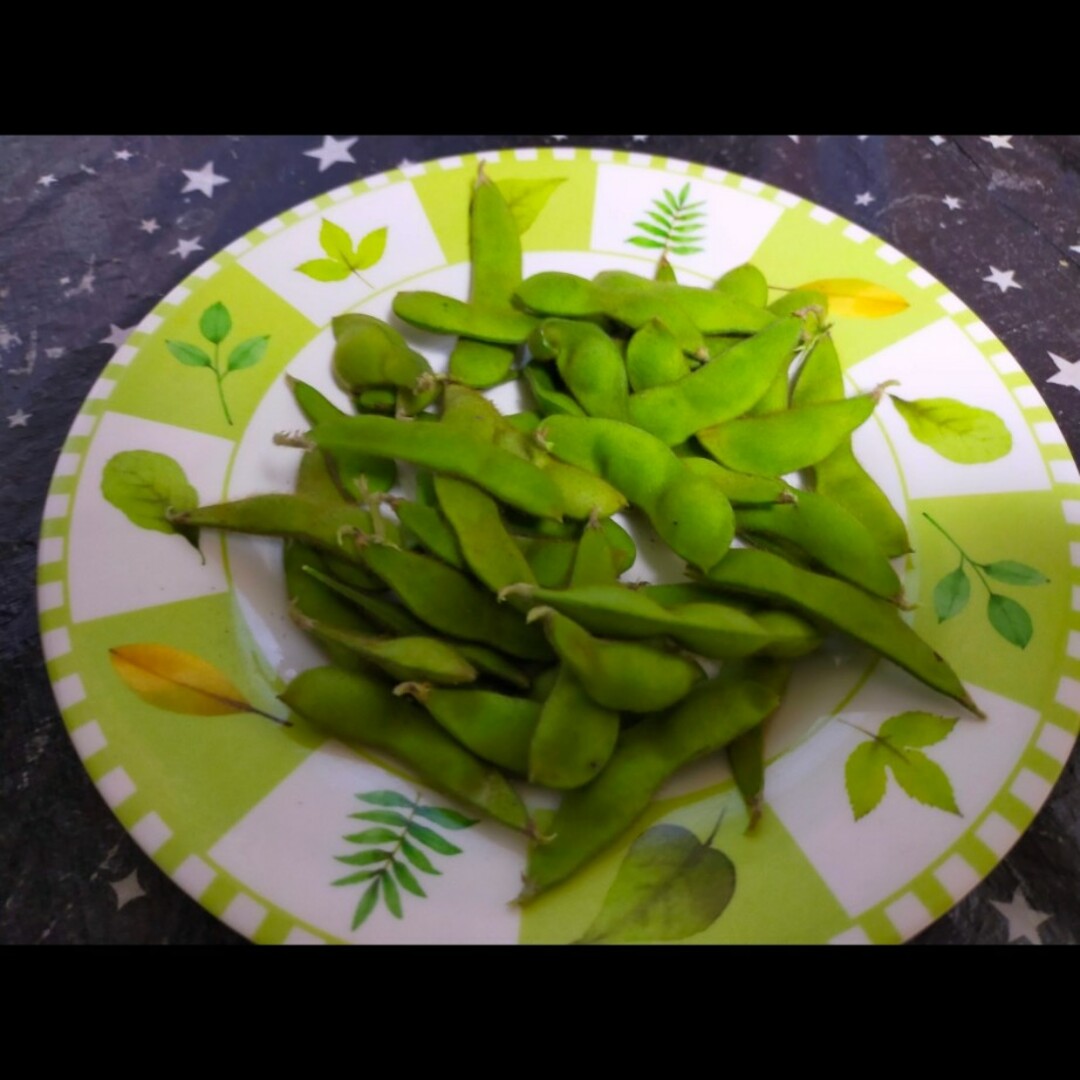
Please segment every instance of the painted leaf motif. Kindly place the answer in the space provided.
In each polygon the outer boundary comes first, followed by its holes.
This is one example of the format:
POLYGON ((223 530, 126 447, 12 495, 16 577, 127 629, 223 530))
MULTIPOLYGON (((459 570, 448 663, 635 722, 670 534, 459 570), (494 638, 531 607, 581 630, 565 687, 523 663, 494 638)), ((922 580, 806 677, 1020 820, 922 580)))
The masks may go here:
POLYGON ((133 644, 110 648, 109 655, 113 668, 128 687, 147 703, 160 709, 186 715, 219 716, 254 710, 237 687, 216 667, 196 655, 162 644, 133 644))
POLYGON ((400 893, 393 877, 388 874, 385 874, 381 877, 384 903, 393 916, 399 920, 403 918, 403 911, 401 903, 400 893))
POLYGON ((366 890, 358 903, 353 918, 351 926, 353 930, 358 929, 370 915, 377 902, 380 882, 383 878, 377 878, 366 890))
POLYGON ((817 291, 829 297, 829 307, 832 314, 844 317, 867 318, 880 318, 898 314, 909 307, 909 302, 902 296, 882 286, 862 279, 848 278, 818 280, 799 286, 799 291, 817 291))
POLYGON ((336 860, 348 865, 364 866, 373 864, 379 862, 385 862, 390 856, 390 851, 379 849, 359 852, 346 856, 335 856, 336 860))
POLYGON ((220 301, 205 309, 200 320, 200 331, 207 340, 214 344, 219 344, 230 333, 232 326, 232 320, 227 308, 220 301))
POLYGON ((988 601, 987 613, 990 623, 999 634, 1012 644, 1024 649, 1030 641, 1033 634, 1033 625, 1030 615, 1023 606, 1011 598, 997 594, 991 594, 988 601))
POLYGON ((180 362, 188 366, 213 368, 212 358, 201 348, 184 342, 172 341, 166 341, 166 346, 172 355, 180 362))
POLYGON ((902 756, 890 755, 888 765, 901 788, 911 797, 919 802, 960 816, 952 786, 944 770, 927 756, 915 749, 905 749, 902 756))
POLYGON ((380 827, 375 827, 355 834, 351 834, 344 837, 346 841, 356 844, 369 844, 392 843, 398 839, 398 834, 391 829, 380 827))
POLYGON ((417 811, 417 816, 422 817, 435 824, 454 830, 464 829, 476 824, 478 819, 473 819, 453 809, 436 807, 420 807, 417 811))
POLYGON ((122 451, 109 459, 102 473, 101 488, 104 498, 138 527, 164 533, 177 533, 198 549, 198 529, 174 526, 165 515, 170 508, 180 511, 197 508, 199 502, 198 493, 188 481, 180 465, 167 455, 145 450, 122 451))
POLYGON ((409 824, 407 831, 416 840, 440 854, 453 855, 460 853, 461 849, 446 840, 440 835, 432 830, 418 824, 415 821, 409 824))
POLYGON ((357 245, 352 261, 356 269, 361 270, 367 269, 379 262, 385 251, 388 234, 388 227, 383 227, 372 231, 362 238, 357 245))
POLYGON ((342 281, 350 275, 350 269, 342 263, 329 259, 316 259, 307 261, 298 266, 296 270, 315 280, 325 282, 342 281))
POLYGON ((350 818, 362 820, 384 825, 397 826, 406 826, 409 819, 399 812, 392 810, 375 810, 351 814, 350 818))
POLYGON ((1048 583, 1050 579, 1034 568, 1022 563, 1011 560, 1001 560, 979 566, 987 576, 1004 583, 1025 586, 1032 586, 1048 583))
POLYGON ((244 369, 255 365, 262 359, 268 349, 269 336, 263 335, 247 339, 236 346, 229 355, 227 366, 227 373, 244 369))
POLYGON ((401 851, 413 866, 425 873, 441 876, 442 872, 438 870, 423 851, 403 838, 400 845, 401 851))
POLYGON ((955 616, 961 612, 969 601, 971 588, 970 583, 962 564, 946 575, 936 584, 933 595, 935 608, 939 623, 955 616))
POLYGON ((714 923, 730 903, 736 884, 735 866, 724 853, 704 844, 689 830, 677 825, 663 824, 652 827, 636 839, 626 854, 598 915, 581 940, 583 944, 678 941, 702 932, 714 923))
POLYGON ((879 743, 870 741, 859 744, 849 756, 845 764, 845 785, 849 801, 856 821, 870 813, 882 800, 886 792, 887 778, 884 758, 889 751, 879 743))
POLYGON ((891 394, 891 399, 905 421, 914 438, 949 460, 961 464, 980 464, 997 460, 1007 455, 1012 447, 1012 437, 1006 425, 997 414, 953 399, 939 398, 908 401, 891 394))
POLYGON ((319 239, 320 246, 330 259, 348 266, 352 253, 352 241, 346 230, 333 222, 324 218, 321 225, 319 239))
POLYGON ((427 895, 415 877, 409 869, 404 863, 395 861, 392 867, 392 871, 399 885, 407 891, 412 893, 417 896, 423 898, 427 895))
POLYGON ((566 181, 566 177, 553 177, 531 180, 521 179, 508 179, 497 182, 497 186, 507 204, 516 225, 519 235, 523 235, 533 224, 557 188, 566 181))
POLYGON ((658 249, 663 249, 666 245, 662 242, 644 237, 631 237, 627 242, 643 248, 658 249))
POLYGON ((879 736, 899 747, 920 747, 933 745, 943 740, 951 733, 957 722, 956 718, 945 717, 918 711, 911 711, 892 717, 881 726, 879 736))
POLYGON ((391 790, 380 790, 356 796, 359 800, 373 805, 385 807, 413 808, 414 802, 398 792, 391 790))

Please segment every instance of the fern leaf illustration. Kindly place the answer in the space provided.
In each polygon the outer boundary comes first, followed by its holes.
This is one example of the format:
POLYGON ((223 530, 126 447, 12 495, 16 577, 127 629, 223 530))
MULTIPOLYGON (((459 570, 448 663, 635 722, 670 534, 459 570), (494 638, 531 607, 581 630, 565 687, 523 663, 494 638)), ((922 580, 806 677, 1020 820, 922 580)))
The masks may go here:
POLYGON ((686 183, 677 194, 669 189, 664 189, 662 197, 651 200, 653 209, 645 208, 643 218, 649 219, 634 221, 635 234, 625 241, 638 247, 661 251, 663 256, 670 254, 687 255, 698 253, 705 249, 700 246, 703 241, 705 212, 700 209, 704 205, 703 201, 689 202, 690 184, 686 183))

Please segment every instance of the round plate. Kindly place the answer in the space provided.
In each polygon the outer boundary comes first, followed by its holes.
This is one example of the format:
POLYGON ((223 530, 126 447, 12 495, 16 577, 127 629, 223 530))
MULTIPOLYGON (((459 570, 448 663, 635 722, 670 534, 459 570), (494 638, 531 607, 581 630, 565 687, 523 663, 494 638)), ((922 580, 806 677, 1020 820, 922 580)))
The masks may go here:
MULTIPOLYGON (((47 501, 40 548, 39 601, 48 672, 74 744, 96 786, 133 837, 183 889, 232 927, 259 942, 564 942, 628 934, 618 899, 676 847, 691 856, 678 889, 652 883, 640 919, 652 939, 716 942, 901 942, 944 913, 999 862, 1046 799, 1075 741, 1080 677, 1070 630, 1080 577, 1072 566, 1069 527, 1080 521, 1080 476, 1042 398, 990 330, 943 285, 896 250, 827 210, 753 180, 674 160, 562 148, 480 155, 521 215, 525 273, 621 268, 649 275, 665 243, 682 284, 708 285, 723 271, 752 259, 776 287, 830 280, 836 293, 863 299, 834 302, 835 337, 852 393, 894 378, 899 384, 855 437, 856 452, 907 519, 915 553, 901 568, 916 630, 957 670, 988 719, 979 720, 847 640, 829 640, 827 649, 799 665, 781 711, 768 723, 766 811, 753 832, 722 757, 676 776, 619 844, 565 885, 524 908, 516 907, 526 843, 501 826, 477 821, 400 770, 259 714, 285 714, 276 696, 296 672, 324 660, 289 621, 277 542, 203 532, 197 546, 154 521, 162 500, 210 503, 293 486, 299 454, 271 444, 274 432, 305 427, 282 378, 287 370, 344 402, 330 375, 331 317, 350 309, 386 317, 398 289, 468 294, 468 205, 478 160, 451 158, 351 183, 271 220, 206 262, 142 321, 96 382, 66 441, 47 501), (397 846, 404 872, 369 905, 364 855, 380 842, 397 846), (221 696, 242 698, 252 709, 211 716, 221 696), (340 261, 341 236, 352 245, 353 272, 340 261), (657 236, 683 215, 677 237, 657 236)), ((409 332, 437 369, 445 363, 445 341, 409 332)), ((627 577, 677 575, 677 568, 640 564, 627 577)), ((505 411, 519 405, 515 383, 492 395, 505 411)), ((544 792, 525 792, 532 807, 553 805, 544 792)))

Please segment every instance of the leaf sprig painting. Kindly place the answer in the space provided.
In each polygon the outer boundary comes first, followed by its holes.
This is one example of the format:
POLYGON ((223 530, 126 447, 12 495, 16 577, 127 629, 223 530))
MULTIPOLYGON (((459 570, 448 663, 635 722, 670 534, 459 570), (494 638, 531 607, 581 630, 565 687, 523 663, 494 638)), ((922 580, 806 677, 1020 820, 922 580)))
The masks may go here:
POLYGON ((361 237, 355 244, 345 229, 327 219, 322 219, 319 242, 327 257, 307 261, 296 267, 297 271, 317 281, 324 282, 338 282, 354 275, 369 288, 373 286, 359 273, 376 265, 382 258, 386 248, 388 236, 388 227, 377 228, 361 237))
POLYGON ((1013 586, 1035 586, 1049 583, 1049 579, 1037 569, 1015 560, 999 560, 987 563, 980 563, 971 558, 938 522, 925 512, 924 517, 949 541, 959 554, 960 560, 958 566, 939 580, 934 589, 934 604, 939 624, 958 615, 968 606, 971 594, 971 583, 965 568, 970 567, 987 593, 986 615, 993 629, 1008 642, 1022 649, 1028 645, 1034 632, 1031 616, 1024 606, 1010 597, 994 591, 987 579, 1013 586))
POLYGON ((951 783, 944 770, 919 749, 943 741, 953 730, 957 719, 920 712, 908 712, 887 719, 876 734, 851 724, 870 738, 850 753, 845 766, 845 786, 856 822, 877 807, 886 794, 887 772, 891 773, 903 791, 918 802, 953 814, 960 815, 951 783))
POLYGON ((662 197, 651 201, 654 209, 645 211, 645 215, 649 220, 640 220, 634 223, 639 233, 628 238, 627 242, 642 248, 660 250, 664 255, 671 254, 683 256, 698 253, 705 250, 700 246, 706 213, 700 209, 705 202, 688 202, 690 186, 687 182, 677 195, 665 188, 662 197))
POLYGON ((398 920, 404 917, 401 889, 421 898, 428 896, 413 871, 438 876, 442 873, 434 864, 425 849, 443 856, 459 855, 462 849, 447 840, 438 830, 463 830, 477 823, 454 809, 421 805, 419 796, 413 800, 393 790, 379 790, 356 796, 360 801, 376 808, 355 813, 349 816, 372 826, 343 838, 361 850, 336 858, 352 868, 353 872, 333 882, 335 886, 366 885, 354 911, 352 929, 357 930, 372 913, 381 899, 387 910, 398 920))
POLYGON ((233 347, 224 363, 221 354, 221 346, 232 330, 233 326, 231 314, 223 303, 217 302, 206 309, 201 316, 199 327, 203 337, 213 348, 213 356, 200 346, 185 342, 168 340, 166 345, 172 355, 181 363, 187 366, 209 369, 215 377, 220 401, 227 423, 232 426, 233 422, 224 393, 223 381, 231 374, 254 366, 264 357, 270 340, 269 335, 259 335, 248 338, 233 347))

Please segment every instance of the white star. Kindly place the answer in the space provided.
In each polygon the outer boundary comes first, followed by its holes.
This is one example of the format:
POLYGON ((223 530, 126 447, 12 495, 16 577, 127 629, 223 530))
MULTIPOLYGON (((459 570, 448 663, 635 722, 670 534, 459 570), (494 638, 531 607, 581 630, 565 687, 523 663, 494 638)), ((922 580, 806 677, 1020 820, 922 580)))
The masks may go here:
POLYGON ((1075 245, 1077 246, 1070 246, 1069 250, 1077 252, 1080 252, 1080 245, 1075 245))
POLYGON ((89 175, 97 175, 97 170, 90 166, 83 164, 80 165, 80 170, 85 173, 89 175))
POLYGON ((397 166, 398 170, 402 170, 411 166, 414 164, 409 158, 406 157, 401 159, 397 166))
POLYGON ((1009 270, 1002 271, 992 266, 990 266, 991 274, 981 280, 997 285, 1003 293, 1012 288, 1019 289, 1023 287, 1013 279, 1015 271, 1009 270))
POLYGON ((319 172, 323 172, 334 164, 339 163, 356 163, 349 149, 358 141, 358 137, 339 140, 331 136, 325 136, 321 147, 302 152, 307 156, 317 159, 319 163, 319 172))
POLYGON ((856 196, 855 201, 856 205, 865 206, 875 201, 873 194, 868 191, 856 196))
POLYGON ((564 141, 569 137, 564 134, 562 135, 552 135, 551 138, 556 141, 564 141))
POLYGON ((125 343, 133 328, 122 328, 110 323, 110 332, 106 338, 100 340, 100 343, 111 345, 118 348, 125 343))
POLYGON ((124 161, 130 160, 134 155, 132 152, 126 149, 122 149, 114 152, 114 159, 124 161))
POLYGON ((20 427, 26 427, 28 422, 32 415, 25 413, 20 409, 7 417, 9 428, 20 427))
POLYGON ((1047 379, 1048 383, 1065 386, 1071 386, 1076 389, 1080 390, 1080 362, 1070 362, 1055 354, 1048 352, 1048 354, 1058 368, 1058 372, 1047 379))
POLYGON ((857 138, 859 141, 863 141, 867 140, 870 136, 868 135, 858 135, 857 138))
POLYGON ((940 146, 944 144, 946 140, 943 136, 939 135, 931 135, 929 137, 931 142, 936 146, 940 146))
POLYGON ((643 142, 647 140, 649 136, 647 135, 632 135, 632 140, 636 142, 643 142))
POLYGON ((176 247, 169 252, 183 258, 194 252, 204 250, 200 242, 201 237, 196 237, 189 240, 183 238, 179 240, 176 247))
POLYGON ((42 176, 37 180, 37 184, 41 186, 48 187, 57 182, 56 176, 52 174, 48 174, 43 176, 42 176))
POLYGON ((141 231, 144 231, 145 233, 152 234, 160 229, 160 226, 155 218, 141 220, 139 227, 141 231))
POLYGON ((988 141, 994 149, 1000 149, 1002 148, 1013 149, 1011 142, 1013 135, 989 135, 981 137, 982 141, 988 141))
POLYGON ((110 883, 116 897, 118 911, 132 901, 146 895, 146 891, 142 887, 138 880, 137 871, 133 871, 126 878, 110 883))
POLYGON ((62 286, 69 285, 71 280, 70 276, 64 276, 58 279, 58 283, 62 286))
POLYGON ((962 202, 959 198, 951 196, 945 196, 941 201, 951 210, 957 210, 961 208, 962 202))
POLYGON ((64 347, 50 347, 45 349, 45 355, 50 359, 57 359, 63 355, 66 351, 64 347))
POLYGON ((788 138, 792 140, 794 143, 799 144, 800 140, 800 135, 788 135, 788 138))
POLYGON ((194 191, 199 191, 208 197, 212 197, 214 188, 219 185, 229 182, 227 178, 214 173, 212 162, 208 162, 200 170, 181 170, 188 179, 181 192, 182 194, 194 191))
POLYGON ((1023 938, 1036 945, 1042 944, 1037 928, 1052 916, 1032 910, 1019 887, 1014 892, 1012 900, 1007 903, 995 901, 990 902, 1008 922, 1008 940, 1012 942, 1023 938))

